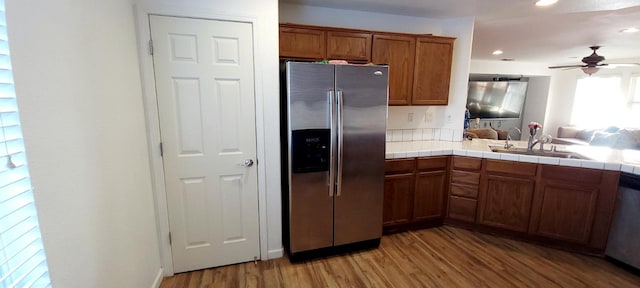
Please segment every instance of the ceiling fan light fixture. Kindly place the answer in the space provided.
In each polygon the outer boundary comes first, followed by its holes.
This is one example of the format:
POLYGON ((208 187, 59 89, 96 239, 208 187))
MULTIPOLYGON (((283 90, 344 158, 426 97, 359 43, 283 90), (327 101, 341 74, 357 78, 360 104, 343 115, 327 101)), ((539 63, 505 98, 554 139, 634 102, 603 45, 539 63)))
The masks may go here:
POLYGON ((558 2, 558 0, 537 0, 535 3, 536 6, 544 7, 545 6, 549 6, 554 4, 558 2))
POLYGON ((599 68, 597 67, 583 67, 581 68, 584 73, 589 75, 590 76, 595 73, 599 71, 599 68))

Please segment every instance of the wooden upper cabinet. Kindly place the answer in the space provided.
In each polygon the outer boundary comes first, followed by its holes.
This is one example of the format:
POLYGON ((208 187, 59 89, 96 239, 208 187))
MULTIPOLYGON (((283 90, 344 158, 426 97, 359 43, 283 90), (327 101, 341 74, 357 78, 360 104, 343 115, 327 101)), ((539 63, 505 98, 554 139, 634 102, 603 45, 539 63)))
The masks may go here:
POLYGON ((430 36, 424 36, 418 38, 416 42, 415 63, 413 85, 413 97, 411 101, 412 105, 447 105, 448 103, 450 81, 454 38, 430 36))
POLYGON ((279 37, 280 57, 310 60, 319 60, 332 59, 363 63, 373 62, 374 64, 389 65, 389 105, 448 105, 454 38, 428 35, 407 34, 387 32, 380 32, 343 28, 301 25, 297 24, 283 23, 280 27, 279 37))
POLYGON ((326 32, 321 30, 297 28, 285 27, 280 27, 279 34, 279 49, 280 57, 306 58, 309 59, 326 59, 326 32))
POLYGON ((340 31, 327 31, 327 59, 335 59, 355 61, 368 62, 371 58, 372 34, 368 33, 342 32, 340 31))
POLYGON ((372 61, 375 64, 385 64, 389 65, 389 105, 410 105, 413 83, 413 73, 415 57, 415 37, 398 35, 377 34, 373 36, 372 61))

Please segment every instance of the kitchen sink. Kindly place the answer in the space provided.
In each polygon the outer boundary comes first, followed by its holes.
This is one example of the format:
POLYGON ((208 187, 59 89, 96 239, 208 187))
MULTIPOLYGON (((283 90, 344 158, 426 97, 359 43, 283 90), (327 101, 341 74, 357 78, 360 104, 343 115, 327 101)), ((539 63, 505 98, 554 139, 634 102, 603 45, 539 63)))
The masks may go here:
POLYGON ((492 152, 503 153, 516 154, 523 155, 538 156, 559 158, 572 159, 579 159, 590 160, 590 159, 580 154, 574 152, 564 151, 555 151, 547 150, 541 151, 538 149, 534 149, 531 151, 529 151, 525 148, 519 148, 513 147, 506 149, 502 146, 496 146, 488 145, 492 152))

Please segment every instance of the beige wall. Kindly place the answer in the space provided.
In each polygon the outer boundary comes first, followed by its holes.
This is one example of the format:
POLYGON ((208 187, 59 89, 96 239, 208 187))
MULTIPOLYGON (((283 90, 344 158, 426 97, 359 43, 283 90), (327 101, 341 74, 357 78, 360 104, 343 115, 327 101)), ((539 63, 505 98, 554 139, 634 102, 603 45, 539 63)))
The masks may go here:
POLYGON ((145 134, 145 128, 132 5, 129 0, 112 0, 58 1, 30 0, 26 1, 7 1, 6 6, 17 94, 37 208, 53 287, 152 287, 160 274, 160 261, 145 134))

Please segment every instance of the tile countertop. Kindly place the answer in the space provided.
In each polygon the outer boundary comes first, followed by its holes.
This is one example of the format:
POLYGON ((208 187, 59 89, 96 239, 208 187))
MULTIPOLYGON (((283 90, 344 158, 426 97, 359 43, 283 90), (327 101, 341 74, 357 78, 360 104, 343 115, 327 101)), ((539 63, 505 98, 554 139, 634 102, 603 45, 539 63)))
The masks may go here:
MULTIPOLYGON (((492 152, 488 145, 504 146, 505 140, 474 139, 461 141, 420 141, 386 142, 386 159, 421 157, 444 155, 456 155, 492 159, 566 166, 619 171, 640 175, 640 150, 618 150, 604 147, 573 145, 555 145, 558 151, 568 151, 577 153, 593 160, 569 159, 539 156, 522 155, 492 152)), ((516 147, 525 148, 527 141, 509 141, 516 147)), ((551 148, 551 144, 546 144, 545 149, 551 148)), ((536 145, 535 150, 540 147, 536 145)))

